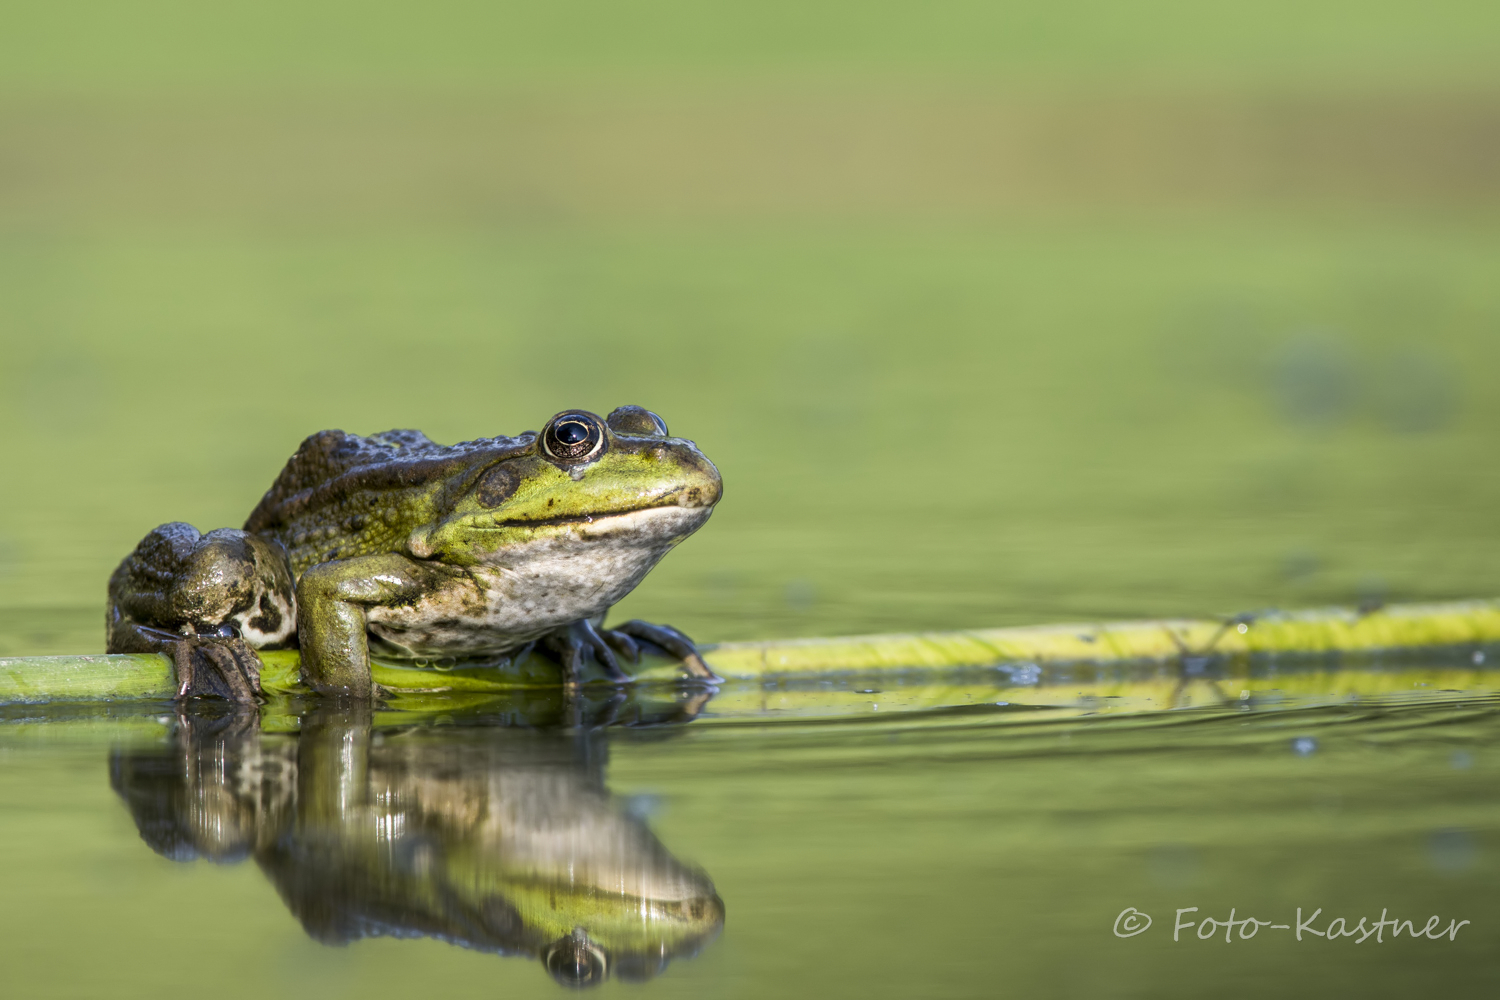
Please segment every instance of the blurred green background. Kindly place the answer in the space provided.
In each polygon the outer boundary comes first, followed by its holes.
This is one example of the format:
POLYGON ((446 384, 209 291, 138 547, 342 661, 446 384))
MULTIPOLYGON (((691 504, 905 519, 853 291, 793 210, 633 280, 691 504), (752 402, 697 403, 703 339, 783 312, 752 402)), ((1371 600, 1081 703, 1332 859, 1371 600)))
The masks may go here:
POLYGON ((157 522, 238 525, 305 434, 418 426, 440 442, 534 429, 562 407, 650 406, 721 465, 727 496, 712 522, 656 571, 620 612, 670 622, 705 640, 1247 610, 1261 606, 1494 595, 1500 580, 1494 454, 1500 416, 1500 7, 1476 2, 1194 4, 1179 2, 849 3, 114 3, 7 1, 0 14, 0 654, 100 649, 104 583, 113 565, 157 522))

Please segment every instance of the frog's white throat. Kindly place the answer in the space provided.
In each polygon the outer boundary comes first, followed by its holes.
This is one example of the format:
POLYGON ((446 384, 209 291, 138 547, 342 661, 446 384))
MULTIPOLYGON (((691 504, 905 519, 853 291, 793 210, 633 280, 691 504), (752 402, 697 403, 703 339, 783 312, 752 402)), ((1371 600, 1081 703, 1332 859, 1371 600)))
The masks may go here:
POLYGON ((410 605, 370 608, 369 630, 393 646, 418 657, 502 653, 533 640, 562 625, 599 616, 629 593, 669 550, 706 522, 713 508, 664 506, 546 527, 531 538, 508 543, 468 572, 475 585, 460 592, 431 594, 410 605))

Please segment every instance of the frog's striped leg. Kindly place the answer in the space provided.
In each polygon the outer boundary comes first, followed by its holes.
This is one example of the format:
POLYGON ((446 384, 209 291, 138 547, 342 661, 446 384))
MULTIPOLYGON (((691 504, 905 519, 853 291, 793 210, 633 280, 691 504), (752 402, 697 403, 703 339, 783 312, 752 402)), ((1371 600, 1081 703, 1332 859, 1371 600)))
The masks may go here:
POLYGON ((235 529, 222 529, 202 535, 191 525, 175 522, 155 528, 119 566, 109 581, 108 652, 166 654, 174 663, 178 688, 176 697, 215 696, 241 703, 253 703, 260 691, 260 661, 254 649, 288 643, 295 633, 295 599, 285 553, 277 544, 235 529))

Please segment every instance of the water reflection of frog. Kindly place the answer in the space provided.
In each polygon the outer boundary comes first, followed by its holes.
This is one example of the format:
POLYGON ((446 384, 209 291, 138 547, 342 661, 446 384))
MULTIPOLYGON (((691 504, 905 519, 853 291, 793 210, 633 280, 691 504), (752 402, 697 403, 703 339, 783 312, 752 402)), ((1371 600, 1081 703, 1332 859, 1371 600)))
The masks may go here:
POLYGON ((263 733, 254 714, 180 716, 173 747, 147 751, 116 751, 111 760, 111 783, 129 806, 142 836, 155 851, 178 861, 202 857, 221 862, 253 856, 311 937, 333 945, 373 936, 429 936, 478 950, 534 956, 565 985, 594 985, 609 977, 644 980, 714 939, 723 923, 724 907, 707 875, 675 859, 644 824, 611 796, 603 781, 606 745, 601 734, 569 734, 526 729, 423 727, 388 730, 371 727, 368 710, 328 709, 305 719, 300 735, 263 733))
POLYGON ((319 692, 370 696, 370 653, 399 658, 504 656, 540 643, 561 658, 570 682, 577 683, 586 660, 593 658, 613 681, 628 680, 618 658, 637 659, 639 639, 679 657, 693 677, 713 678, 687 637, 669 628, 636 621, 605 631, 602 618, 667 552, 704 523, 722 493, 719 472, 691 441, 670 437, 661 418, 632 405, 617 409, 605 420, 583 410, 559 413, 540 432, 439 446, 417 431, 390 431, 364 438, 328 430, 306 439, 241 530, 222 529, 202 535, 190 525, 175 522, 156 528, 116 570, 109 585, 108 649, 112 652, 162 652, 176 663, 180 695, 213 694, 251 702, 260 688, 257 649, 300 645, 304 681, 319 692))

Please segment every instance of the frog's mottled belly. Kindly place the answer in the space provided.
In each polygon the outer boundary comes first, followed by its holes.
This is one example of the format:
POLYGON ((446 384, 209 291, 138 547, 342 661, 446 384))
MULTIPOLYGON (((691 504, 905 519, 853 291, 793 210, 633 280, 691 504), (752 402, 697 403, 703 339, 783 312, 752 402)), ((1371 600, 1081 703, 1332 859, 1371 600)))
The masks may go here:
POLYGON ((505 546, 483 565, 466 568, 451 584, 408 604, 371 607, 367 613, 368 631, 393 648, 390 652, 421 658, 505 653, 579 619, 597 618, 632 590, 665 554, 706 520, 712 508, 662 507, 549 528, 538 537, 505 546))

